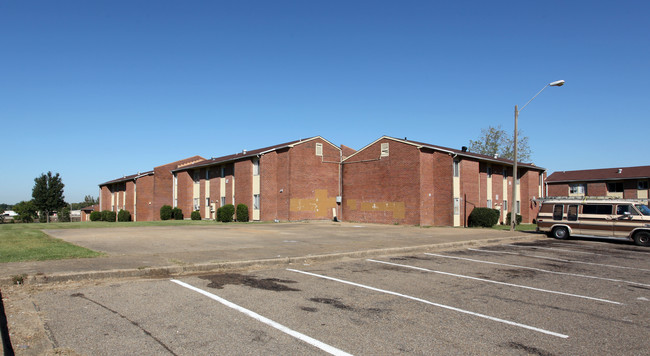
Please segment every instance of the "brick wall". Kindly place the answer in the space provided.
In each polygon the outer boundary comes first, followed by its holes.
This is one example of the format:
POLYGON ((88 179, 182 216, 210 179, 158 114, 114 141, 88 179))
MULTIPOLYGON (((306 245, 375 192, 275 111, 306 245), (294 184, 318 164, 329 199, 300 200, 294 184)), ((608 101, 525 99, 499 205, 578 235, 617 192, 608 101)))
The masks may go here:
MULTIPOLYGON (((344 220, 383 223, 389 224, 394 223, 415 225, 420 223, 420 151, 414 146, 387 139, 380 139, 344 162, 343 167, 343 201, 342 208, 344 220), (389 143, 389 156, 380 158, 381 148, 382 143, 389 143)), ((430 183, 424 181, 425 186, 430 183)))
POLYGON ((453 158, 449 154, 441 152, 432 152, 433 162, 433 181, 434 207, 433 211, 434 217, 433 226, 453 226, 453 194, 452 190, 453 180, 453 158))
POLYGON ((152 174, 136 179, 136 215, 131 218, 137 221, 149 221, 154 220, 154 214, 152 206, 153 202, 153 188, 154 178, 152 174))

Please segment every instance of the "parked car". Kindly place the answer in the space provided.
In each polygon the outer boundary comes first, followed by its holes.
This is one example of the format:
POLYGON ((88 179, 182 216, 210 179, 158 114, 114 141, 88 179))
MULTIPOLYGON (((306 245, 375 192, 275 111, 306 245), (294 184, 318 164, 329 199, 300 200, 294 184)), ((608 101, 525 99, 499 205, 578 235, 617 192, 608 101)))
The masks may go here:
POLYGON ((580 199, 548 199, 543 201, 536 220, 538 232, 544 232, 557 239, 567 239, 571 236, 614 239, 634 241, 639 246, 650 246, 650 209, 645 201, 638 200, 616 199, 598 199, 582 198, 580 199))

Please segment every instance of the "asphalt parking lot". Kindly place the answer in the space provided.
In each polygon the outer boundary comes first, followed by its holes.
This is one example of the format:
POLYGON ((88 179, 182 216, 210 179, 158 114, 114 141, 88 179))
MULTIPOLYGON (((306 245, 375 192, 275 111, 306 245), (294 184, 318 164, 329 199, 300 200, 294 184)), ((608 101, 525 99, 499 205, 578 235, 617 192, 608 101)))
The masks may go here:
MULTIPOLYGON (((633 355, 648 354, 650 326, 650 249, 625 244, 597 241, 541 239, 537 240, 430 253, 425 252, 314 265, 303 263, 286 268, 187 276, 171 279, 103 282, 61 285, 36 291, 30 296, 52 346, 63 353, 97 355, 294 354, 479 354, 524 355, 601 354, 633 355)), ((26 354, 31 351, 16 344, 16 349, 26 354)))

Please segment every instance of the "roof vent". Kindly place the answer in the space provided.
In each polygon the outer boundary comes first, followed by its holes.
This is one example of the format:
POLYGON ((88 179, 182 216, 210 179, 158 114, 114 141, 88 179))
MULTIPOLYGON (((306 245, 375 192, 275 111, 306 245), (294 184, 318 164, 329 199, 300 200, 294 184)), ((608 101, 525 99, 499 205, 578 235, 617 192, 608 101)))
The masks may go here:
POLYGON ((463 151, 461 152, 467 152, 468 148, 467 146, 462 146, 461 150, 463 151))
POLYGON ((242 154, 246 154, 247 151, 244 149, 243 151, 242 149, 242 154))
POLYGON ((618 174, 621 174, 622 173, 622 169, 618 169, 618 174))
POLYGON ((495 159, 498 159, 499 157, 498 153, 495 153, 494 156, 495 159))

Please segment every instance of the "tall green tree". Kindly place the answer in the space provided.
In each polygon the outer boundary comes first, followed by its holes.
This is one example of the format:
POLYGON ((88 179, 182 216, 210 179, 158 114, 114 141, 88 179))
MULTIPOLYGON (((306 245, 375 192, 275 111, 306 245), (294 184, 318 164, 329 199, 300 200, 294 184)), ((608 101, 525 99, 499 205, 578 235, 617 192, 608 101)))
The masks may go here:
POLYGON ((43 174, 35 179, 35 184, 33 188, 32 195, 34 204, 40 213, 45 216, 46 221, 49 223, 49 214, 67 205, 64 200, 64 185, 58 173, 57 172, 54 176, 51 171, 46 174, 43 174))
MULTIPOLYGON (((500 125, 495 127, 491 126, 486 129, 481 129, 481 136, 475 141, 470 139, 469 148, 471 152, 492 156, 497 155, 502 158, 514 160, 514 135, 508 134, 500 125)), ((527 162, 531 161, 531 150, 528 143, 528 137, 522 135, 521 129, 518 133, 518 150, 517 155, 518 161, 527 162)))

